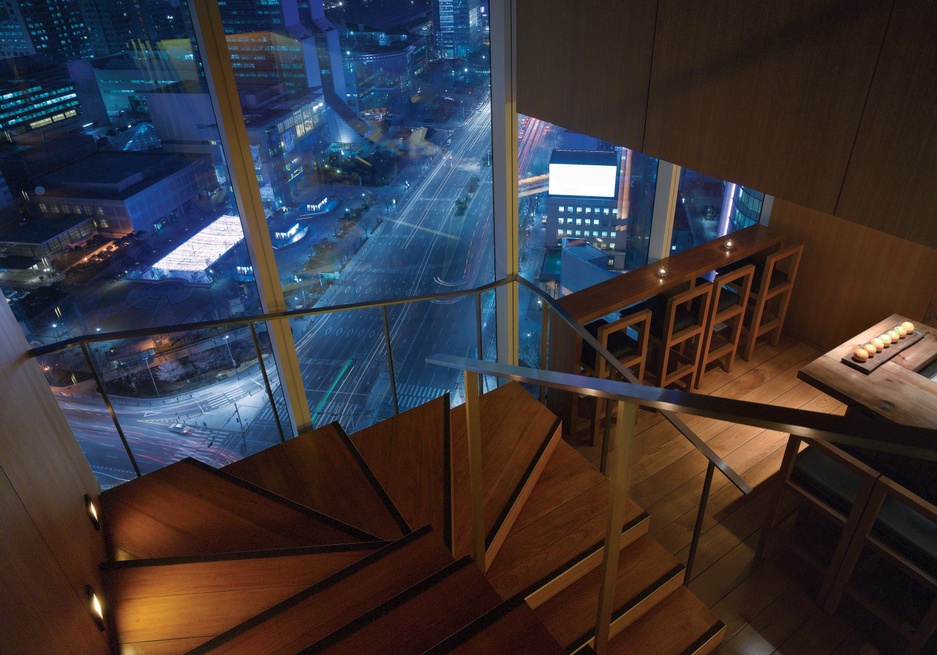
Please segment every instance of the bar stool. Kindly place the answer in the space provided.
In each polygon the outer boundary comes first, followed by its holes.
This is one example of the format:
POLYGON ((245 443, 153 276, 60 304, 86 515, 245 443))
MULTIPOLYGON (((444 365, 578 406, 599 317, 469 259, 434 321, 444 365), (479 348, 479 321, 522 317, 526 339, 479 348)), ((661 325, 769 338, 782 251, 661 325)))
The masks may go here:
POLYGON ((740 338, 755 268, 753 264, 747 264, 732 271, 717 275, 713 283, 713 289, 708 319, 705 326, 701 360, 695 380, 694 388, 699 389, 708 365, 713 362, 719 363, 726 372, 730 371, 734 362, 740 338))
POLYGON ((803 244, 787 247, 766 257, 764 265, 756 268, 752 281, 748 307, 750 318, 746 323, 743 330, 747 334, 742 356, 747 362, 751 358, 758 338, 769 334, 771 345, 777 345, 789 305, 791 295, 803 249, 803 244))
MULTIPOLYGON (((650 327, 652 315, 650 310, 641 310, 609 323, 602 318, 585 326, 589 332, 623 367, 634 369, 634 373, 639 382, 643 382, 647 357, 650 327), (635 339, 628 335, 629 328, 636 333, 635 339)), ((613 370, 604 357, 599 357, 594 347, 583 342, 580 364, 585 374, 600 378, 609 378, 613 370)), ((593 414, 592 431, 593 444, 598 431, 600 422, 603 417, 600 399, 596 399, 596 410, 593 414)), ((579 416, 578 395, 575 400, 576 406, 574 416, 579 416)))
POLYGON ((682 381, 685 390, 690 391, 702 357, 702 342, 709 311, 713 284, 706 282, 671 296, 659 295, 635 306, 629 314, 649 308, 652 313, 650 333, 651 350, 657 355, 653 373, 657 379, 657 386, 662 387, 682 381))

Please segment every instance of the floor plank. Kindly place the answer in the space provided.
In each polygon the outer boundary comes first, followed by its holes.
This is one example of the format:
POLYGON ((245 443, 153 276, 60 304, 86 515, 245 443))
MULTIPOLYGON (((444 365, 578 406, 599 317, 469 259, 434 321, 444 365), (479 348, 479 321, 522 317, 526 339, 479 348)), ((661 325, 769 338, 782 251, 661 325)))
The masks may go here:
MULTIPOLYGON (((841 608, 833 618, 816 606, 817 576, 792 553, 774 543, 765 562, 753 555, 788 435, 782 433, 690 416, 680 417, 754 488, 746 498, 718 472, 713 480, 690 589, 726 624, 725 640, 718 653, 738 655, 874 655, 893 651, 894 638, 881 636, 870 629, 860 610, 841 608)), ((675 428, 655 414, 643 411, 636 426, 632 464, 631 499, 647 510, 651 517, 650 531, 678 561, 686 562, 708 462, 675 428)), ((799 369, 821 354, 811 347, 785 335, 776 347, 761 344, 750 362, 738 359, 730 373, 716 367, 707 373, 701 393, 832 414, 845 414, 845 406, 796 378, 799 369)), ((600 449, 576 446, 596 466, 600 449)))

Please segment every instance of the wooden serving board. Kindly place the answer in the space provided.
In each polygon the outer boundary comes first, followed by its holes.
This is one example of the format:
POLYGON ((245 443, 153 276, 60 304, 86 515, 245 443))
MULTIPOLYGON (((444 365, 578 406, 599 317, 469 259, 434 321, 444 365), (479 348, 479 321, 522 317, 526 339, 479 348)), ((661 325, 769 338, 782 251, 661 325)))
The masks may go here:
MULTIPOLYGON (((924 333, 918 330, 916 330, 904 338, 899 340, 897 344, 893 343, 882 351, 877 352, 877 353, 864 362, 855 361, 851 353, 841 358, 841 362, 867 375, 896 355, 919 341, 924 337, 924 333)), ((856 348, 861 347, 858 344, 856 348)))

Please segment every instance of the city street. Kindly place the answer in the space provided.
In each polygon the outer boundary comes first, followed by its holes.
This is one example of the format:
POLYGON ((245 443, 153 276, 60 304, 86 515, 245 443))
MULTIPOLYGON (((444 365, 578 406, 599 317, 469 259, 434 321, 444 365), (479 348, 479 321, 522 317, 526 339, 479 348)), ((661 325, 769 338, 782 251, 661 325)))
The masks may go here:
MULTIPOLYGON (((394 207, 320 299, 317 306, 334 306, 475 288, 493 279, 491 170, 486 160, 490 149, 490 104, 484 103, 452 131, 452 139, 394 207)), ((244 373, 195 392, 162 398, 110 398, 139 467, 144 473, 188 455, 219 466, 279 441, 279 436, 257 366, 244 373)), ((393 413, 393 398, 381 310, 359 310, 294 320, 293 331, 310 409, 316 427, 337 420, 351 433, 393 413)), ((445 369, 430 370, 422 364, 428 355, 439 351, 471 357, 477 354, 475 297, 396 306, 387 310, 399 404, 401 411, 458 388, 459 374, 445 369)), ((102 485, 116 484, 135 475, 99 395, 74 395, 72 389, 56 394, 102 485)), ((493 293, 483 299, 483 321, 493 312, 493 293)))

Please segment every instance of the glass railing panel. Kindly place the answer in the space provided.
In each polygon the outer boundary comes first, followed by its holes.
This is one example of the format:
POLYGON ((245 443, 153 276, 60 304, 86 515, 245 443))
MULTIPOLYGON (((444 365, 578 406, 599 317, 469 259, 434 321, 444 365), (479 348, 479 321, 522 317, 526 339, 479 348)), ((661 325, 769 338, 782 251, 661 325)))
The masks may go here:
MULTIPOLYGON (((479 300, 481 311, 482 355, 480 359, 493 362, 498 361, 497 317, 497 296, 498 290, 494 289, 479 294, 479 300)), ((482 376, 483 392, 495 388, 503 381, 493 376, 482 376)), ((502 293, 506 292, 506 288, 502 287, 502 293)))
POLYGON ((464 402, 461 375, 457 372, 425 364, 426 357, 434 353, 462 354, 460 356, 477 357, 478 345, 476 294, 472 293, 462 296, 399 305, 388 308, 394 360, 394 370, 399 410, 403 412, 449 392, 453 406, 464 402))
MULTIPOLYGON (((267 400, 257 414, 254 420, 255 432, 261 432, 265 435, 271 435, 282 436, 284 440, 290 438, 293 432, 286 400, 281 386, 267 323, 253 323, 256 344, 262 356, 262 361, 258 361, 259 383, 265 385, 259 391, 264 394, 267 400), (271 395, 273 399, 272 405, 270 401, 271 395)), ((270 437, 264 437, 265 442, 270 437)))
POLYGON ((359 430, 374 423, 381 408, 392 402, 389 367, 382 312, 381 308, 366 308, 292 319, 291 325, 313 425, 319 427, 337 420, 348 433, 359 430))
POLYGON ((106 489, 137 477, 134 467, 111 418, 93 375, 80 347, 75 346, 36 358, 40 367, 102 489, 106 489))

